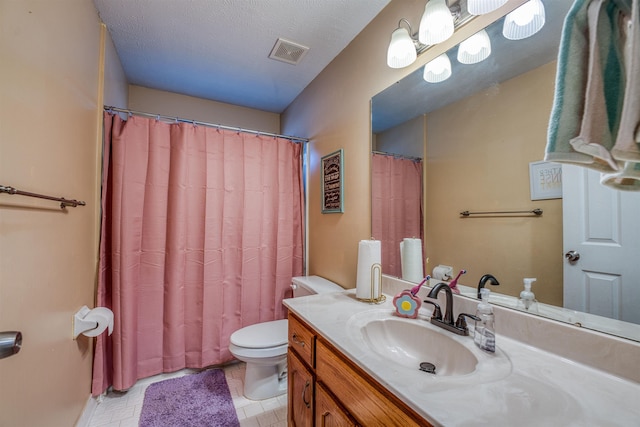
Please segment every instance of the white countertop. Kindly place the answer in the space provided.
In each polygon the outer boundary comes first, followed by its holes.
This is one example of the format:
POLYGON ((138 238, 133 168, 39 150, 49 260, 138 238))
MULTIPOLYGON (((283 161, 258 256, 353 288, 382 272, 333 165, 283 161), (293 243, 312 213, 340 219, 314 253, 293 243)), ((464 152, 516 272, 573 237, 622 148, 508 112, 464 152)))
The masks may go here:
MULTIPOLYGON (((467 340, 466 346, 474 351, 483 365, 483 369, 468 375, 453 377, 438 377, 418 371, 407 374, 406 368, 395 367, 372 352, 360 336, 358 319, 392 316, 392 296, 387 295, 387 300, 384 304, 373 305, 356 301, 354 290, 288 299, 283 302, 291 311, 304 320, 350 359, 435 426, 476 426, 483 425, 506 426, 640 426, 640 384, 617 377, 500 335, 496 335, 497 353, 495 360, 491 360, 492 355, 476 348, 471 337, 460 337, 450 333, 457 340, 467 340)), ((403 319, 403 321, 428 323, 427 318, 403 319)), ((454 313, 459 314, 454 303, 454 313)), ((496 323, 500 322, 500 317, 496 316, 496 323)))

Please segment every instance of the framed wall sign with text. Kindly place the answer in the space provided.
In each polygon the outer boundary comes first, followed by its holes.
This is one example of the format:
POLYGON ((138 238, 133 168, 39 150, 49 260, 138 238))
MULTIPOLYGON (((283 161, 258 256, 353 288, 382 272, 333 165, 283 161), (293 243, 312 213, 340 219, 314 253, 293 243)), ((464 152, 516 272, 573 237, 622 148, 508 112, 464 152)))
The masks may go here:
POLYGON ((560 164, 550 162, 541 161, 530 163, 530 184, 531 200, 538 200, 562 198, 562 168, 560 164))
POLYGON ((321 172, 322 206, 322 213, 344 213, 343 198, 343 149, 337 151, 325 156, 321 160, 321 172))

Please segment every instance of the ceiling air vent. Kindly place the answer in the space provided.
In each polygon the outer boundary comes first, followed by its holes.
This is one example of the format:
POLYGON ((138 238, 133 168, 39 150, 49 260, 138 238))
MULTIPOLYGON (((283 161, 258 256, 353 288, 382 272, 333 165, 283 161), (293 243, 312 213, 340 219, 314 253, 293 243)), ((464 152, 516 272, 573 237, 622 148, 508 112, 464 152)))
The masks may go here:
POLYGON ((295 65, 297 65, 305 55, 310 48, 284 39, 279 38, 276 42, 269 56, 269 58, 295 65))

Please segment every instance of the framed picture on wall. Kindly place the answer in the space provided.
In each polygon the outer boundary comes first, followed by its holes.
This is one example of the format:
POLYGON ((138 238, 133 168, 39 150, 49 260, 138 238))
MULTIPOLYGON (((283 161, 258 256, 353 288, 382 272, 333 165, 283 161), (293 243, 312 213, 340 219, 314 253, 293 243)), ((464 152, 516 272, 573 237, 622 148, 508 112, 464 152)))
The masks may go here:
POLYGON ((343 213, 344 209, 343 200, 344 196, 343 185, 343 149, 336 151, 321 158, 321 179, 322 213, 343 213))
POLYGON ((529 164, 530 174, 530 184, 531 200, 538 200, 562 198, 562 168, 560 164, 551 162, 537 161, 529 164))

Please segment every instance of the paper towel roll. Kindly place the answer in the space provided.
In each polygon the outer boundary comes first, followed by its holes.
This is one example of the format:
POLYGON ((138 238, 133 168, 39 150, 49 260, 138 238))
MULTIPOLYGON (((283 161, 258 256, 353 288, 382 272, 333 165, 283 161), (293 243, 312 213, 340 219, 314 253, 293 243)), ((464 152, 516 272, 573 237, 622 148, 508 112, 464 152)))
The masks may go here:
POLYGON ((381 242, 377 240, 363 240, 359 242, 358 255, 356 289, 356 297, 360 299, 364 299, 379 298, 379 293, 380 285, 377 280, 374 284, 374 295, 371 294, 371 290, 372 266, 375 264, 381 264, 381 242))
POLYGON ((113 312, 109 309, 105 307, 97 307, 90 310, 82 319, 83 323, 88 322, 96 322, 98 326, 82 332, 83 335, 90 337, 96 337, 108 329, 108 334, 111 335, 113 328, 113 312))
POLYGON ((432 276, 434 279, 439 280, 450 281, 453 277, 453 267, 444 265, 438 265, 433 269, 432 276))
POLYGON ((417 283, 422 281, 424 277, 424 273, 422 259, 422 241, 418 238, 405 238, 400 244, 401 265, 402 273, 402 278, 405 280, 417 283))

